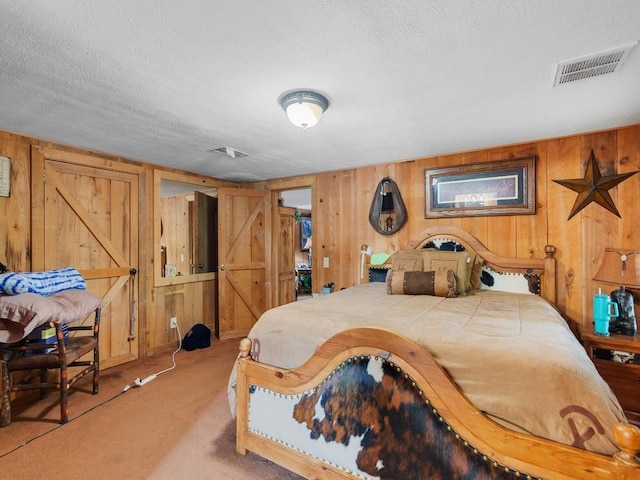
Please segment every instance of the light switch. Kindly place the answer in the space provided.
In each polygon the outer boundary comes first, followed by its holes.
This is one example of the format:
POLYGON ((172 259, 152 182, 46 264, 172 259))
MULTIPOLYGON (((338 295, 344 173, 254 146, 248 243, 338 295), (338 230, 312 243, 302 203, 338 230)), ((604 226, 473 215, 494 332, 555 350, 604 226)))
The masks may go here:
POLYGON ((11 173, 11 159, 8 157, 0 156, 0 197, 10 197, 11 173))
POLYGON ((323 257, 323 267, 325 268, 329 268, 329 257, 323 257))

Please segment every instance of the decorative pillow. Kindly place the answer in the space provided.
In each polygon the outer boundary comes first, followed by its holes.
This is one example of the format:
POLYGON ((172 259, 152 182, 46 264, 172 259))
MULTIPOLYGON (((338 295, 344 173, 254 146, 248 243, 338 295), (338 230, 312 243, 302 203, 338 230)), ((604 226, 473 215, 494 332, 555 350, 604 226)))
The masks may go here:
POLYGON ((390 270, 387 275, 387 294, 420 295, 428 295, 451 298, 456 296, 456 284, 455 273, 449 269, 442 269, 437 271, 421 272, 414 271, 406 272, 394 272, 390 270))
POLYGON ((475 290, 479 288, 481 283, 481 276, 482 270, 483 260, 480 256, 476 256, 475 263, 474 261, 470 277, 470 286, 469 290, 475 290))
POLYGON ((390 271, 390 267, 377 267, 369 266, 369 283, 381 282, 382 283, 386 281, 386 276, 388 271, 390 271))
POLYGON ((69 267, 60 269, 47 271, 33 272, 13 272, 0 275, 0 293, 15 295, 25 293, 34 293, 42 295, 51 295, 58 292, 69 289, 86 289, 86 285, 85 281, 79 272, 75 268, 69 267))
POLYGON ((457 295, 464 295, 470 288, 470 279, 476 255, 465 251, 460 252, 440 251, 429 249, 422 249, 424 271, 436 271, 442 269, 450 269, 455 272, 456 282, 456 291, 457 295))
POLYGON ((48 321, 54 321, 62 324, 71 323, 82 319, 97 308, 102 305, 102 299, 84 290, 70 289, 48 296, 30 293, 0 296, 0 343, 13 343, 19 341, 37 327, 44 324, 48 321))
POLYGON ((391 269, 395 272, 416 271, 423 271, 423 259, 421 250, 410 249, 405 250, 400 250, 392 255, 391 259, 392 265, 391 269))

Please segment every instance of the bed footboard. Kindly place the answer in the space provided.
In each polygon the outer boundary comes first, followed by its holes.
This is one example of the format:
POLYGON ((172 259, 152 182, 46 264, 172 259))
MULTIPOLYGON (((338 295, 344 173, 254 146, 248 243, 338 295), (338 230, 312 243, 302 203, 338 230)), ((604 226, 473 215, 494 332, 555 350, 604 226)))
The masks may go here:
POLYGON ((589 452, 504 428, 477 410, 451 381, 446 373, 426 350, 402 335, 378 328, 359 328, 342 332, 324 343, 303 366, 288 370, 254 362, 248 355, 252 344, 248 338, 241 341, 237 386, 237 451, 242 454, 252 451, 307 478, 380 479, 462 478, 489 479, 534 478, 572 479, 625 479, 640 478, 640 467, 637 456, 640 451, 640 429, 628 424, 616 424, 615 438, 621 450, 611 457, 589 452))

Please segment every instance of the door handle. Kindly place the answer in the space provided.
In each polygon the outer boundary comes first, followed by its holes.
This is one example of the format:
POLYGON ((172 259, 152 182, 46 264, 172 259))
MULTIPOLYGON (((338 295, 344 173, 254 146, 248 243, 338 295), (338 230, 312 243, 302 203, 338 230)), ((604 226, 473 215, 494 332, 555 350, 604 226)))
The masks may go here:
POLYGON ((224 271, 226 267, 223 263, 221 266, 220 264, 220 270, 223 270, 224 271))

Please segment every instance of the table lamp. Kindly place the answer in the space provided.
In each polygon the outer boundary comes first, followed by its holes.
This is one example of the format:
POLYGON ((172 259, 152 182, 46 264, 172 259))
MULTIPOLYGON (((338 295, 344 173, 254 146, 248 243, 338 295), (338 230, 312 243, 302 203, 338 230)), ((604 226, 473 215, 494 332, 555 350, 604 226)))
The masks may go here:
POLYGON ((610 332, 626 335, 635 336, 637 331, 634 309, 634 299, 632 293, 626 289, 640 289, 640 252, 622 249, 606 248, 603 257, 600 267, 593 280, 599 282, 619 286, 619 288, 611 292, 611 300, 618 304, 619 316, 613 319, 610 325, 610 332))
POLYGON ((308 262, 309 268, 311 268, 312 260, 312 237, 308 237, 303 248, 307 250, 308 252, 308 262))

